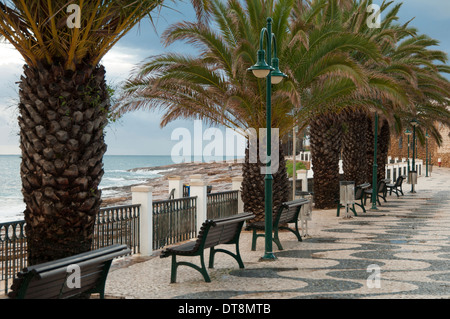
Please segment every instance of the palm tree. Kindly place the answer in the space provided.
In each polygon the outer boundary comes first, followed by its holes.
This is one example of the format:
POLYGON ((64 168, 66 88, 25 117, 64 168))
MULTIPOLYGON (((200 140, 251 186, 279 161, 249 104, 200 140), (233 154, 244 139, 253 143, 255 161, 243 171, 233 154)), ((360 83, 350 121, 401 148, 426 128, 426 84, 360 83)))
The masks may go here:
MULTIPOLYGON (((380 13, 384 18, 379 28, 369 28, 365 22, 370 17, 366 9, 373 1, 366 1, 355 2, 348 10, 344 10, 345 24, 349 31, 361 34, 375 42, 384 58, 381 62, 372 60, 363 55, 357 53, 353 56, 359 63, 378 75, 377 81, 369 80, 367 90, 355 98, 345 112, 342 156, 344 175, 344 180, 355 181, 356 185, 372 180, 373 150, 373 118, 368 111, 375 108, 382 112, 389 117, 393 110, 389 106, 409 103, 401 87, 391 75, 395 70, 404 69, 403 65, 399 66, 392 63, 387 63, 386 51, 396 44, 395 40, 400 30, 404 31, 404 27, 392 26, 392 21, 396 20, 398 11, 401 5, 396 5, 390 12, 385 12, 392 3, 383 2, 380 13), (383 103, 374 103, 370 101, 375 99, 383 103), (388 92, 394 93, 389 96, 388 92)), ((382 119, 382 127, 379 131, 377 161, 379 174, 384 171, 384 161, 388 145, 385 138, 389 138, 389 126, 385 119, 382 119)))
POLYGON ((388 145, 390 140, 391 132, 398 134, 403 131, 402 127, 409 124, 410 119, 420 118, 421 128, 418 132, 419 140, 425 141, 425 130, 429 130, 436 141, 440 143, 440 135, 434 123, 442 123, 449 126, 449 113, 447 109, 450 93, 450 82, 440 74, 450 72, 450 68, 444 64, 448 61, 446 53, 430 48, 439 45, 437 41, 425 35, 418 35, 411 29, 403 34, 407 36, 398 36, 399 41, 397 45, 386 51, 386 55, 392 61, 390 65, 382 70, 382 72, 390 73, 402 87, 407 94, 411 103, 403 108, 396 108, 381 128, 379 139, 380 149, 378 163, 378 179, 384 178, 384 168, 388 153, 388 145))
POLYGON ((410 66, 414 73, 414 85, 409 86, 410 95, 414 98, 414 108, 402 110, 394 116, 394 123, 392 126, 395 133, 400 135, 404 126, 409 126, 409 121, 414 118, 420 121, 420 126, 417 130, 419 139, 422 143, 425 141, 425 132, 427 129, 439 146, 442 140, 439 131, 436 127, 437 122, 449 126, 450 120, 448 107, 450 96, 450 82, 441 74, 450 73, 450 67, 446 64, 448 61, 447 53, 430 48, 439 45, 439 42, 425 35, 417 35, 414 37, 408 38, 402 41, 393 55, 396 59, 403 61, 410 66))
MULTIPOLYGON (((216 26, 215 30, 211 25, 187 22, 178 23, 168 28, 162 35, 166 45, 179 41, 186 41, 200 49, 200 56, 170 53, 151 57, 141 65, 138 71, 125 85, 123 98, 115 109, 120 114, 138 109, 164 109, 161 127, 178 118, 190 118, 201 119, 209 123, 243 131, 254 128, 259 135, 259 128, 266 128, 265 86, 246 70, 254 64, 259 42, 259 35, 268 15, 276 21, 274 30, 280 49, 284 46, 285 31, 288 27, 289 12, 292 1, 286 0, 271 3, 259 0, 247 0, 244 7, 240 1, 231 0, 226 3, 215 0, 211 2, 211 20, 216 26)), ((243 169, 243 192, 244 210, 254 212, 257 221, 264 218, 264 190, 264 177, 261 173, 262 164, 259 157, 257 163, 250 161, 249 149, 247 146, 245 163, 243 169)), ((288 114, 291 108, 288 98, 275 88, 273 94, 273 127, 280 128, 279 136, 283 137, 292 127, 292 118, 288 114)), ((289 186, 282 149, 279 147, 279 169, 274 175, 273 202, 274 212, 281 203, 288 200, 289 186)))
POLYGON ((107 148, 104 139, 104 129, 107 124, 110 105, 104 69, 100 62, 107 52, 129 31, 153 10, 162 4, 162 0, 132 1, 115 0, 101 1, 80 1, 80 27, 70 28, 67 23, 69 15, 66 11, 70 1, 61 0, 39 1, 12 0, 0 3, 0 34, 18 50, 25 60, 24 72, 19 85, 20 102, 19 107, 20 145, 22 152, 21 175, 24 199, 26 206, 25 215, 29 264, 36 264, 90 250, 92 241, 95 219, 101 203, 101 192, 98 187, 103 174, 103 157, 107 148))
MULTIPOLYGON (((119 114, 145 108, 150 109, 162 109, 166 112, 161 122, 162 126, 177 118, 197 118, 228 127, 242 129, 266 127, 265 86, 246 71, 255 61, 259 40, 259 33, 269 15, 273 18, 279 58, 283 71, 289 75, 289 79, 274 87, 272 107, 273 127, 280 128, 280 138, 292 130, 294 118, 290 115, 294 109, 303 128, 311 118, 310 113, 319 108, 324 110, 327 105, 338 104, 337 100, 342 94, 355 88, 354 82, 365 83, 365 74, 344 51, 351 49, 359 50, 375 58, 377 54, 373 45, 365 39, 352 34, 340 33, 329 24, 320 29, 314 27, 319 9, 326 5, 326 1, 321 1, 313 7, 304 2, 288 0, 278 1, 247 0, 244 7, 239 1, 230 0, 225 4, 219 1, 212 1, 212 19, 217 27, 217 32, 207 25, 182 22, 171 27, 162 34, 166 44, 181 40, 196 45, 201 50, 199 58, 170 53, 149 58, 124 87, 124 97, 116 109, 119 114)), ((260 219, 264 218, 264 183, 260 170, 261 164, 249 163, 248 149, 244 167, 243 196, 245 210, 253 212, 260 219)), ((274 209, 287 198, 289 184, 284 169, 283 157, 280 153, 280 174, 274 177, 274 209)))
POLYGON ((349 109, 344 111, 342 146, 342 158, 343 172, 344 174, 343 179, 347 181, 354 181, 356 186, 371 180, 366 171, 367 161, 366 153, 367 125, 368 125, 367 120, 368 116, 366 112, 358 108, 356 109, 349 109))
POLYGON ((352 1, 314 1, 309 10, 305 10, 302 6, 296 13, 296 21, 303 29, 307 29, 308 48, 296 48, 288 55, 292 57, 289 64, 291 69, 295 70, 295 77, 296 81, 293 86, 299 96, 297 100, 301 101, 302 109, 299 113, 301 122, 310 124, 312 163, 314 170, 314 199, 316 208, 331 208, 336 206, 336 198, 339 192, 339 157, 341 150, 345 114, 343 111, 352 103, 360 104, 360 97, 368 92, 367 85, 386 84, 386 81, 367 69, 353 57, 358 54, 377 61, 380 59, 379 49, 371 39, 358 34, 347 27, 344 11, 351 7, 352 1))
POLYGON ((367 19, 366 7, 373 1, 361 1, 360 3, 354 2, 354 6, 348 11, 343 11, 347 18, 345 25, 352 31, 372 39, 378 46, 383 56, 382 63, 370 59, 357 53, 354 57, 357 61, 373 72, 390 81, 384 83, 369 81, 368 91, 357 97, 359 107, 351 107, 346 114, 346 123, 343 147, 343 162, 345 179, 354 180, 358 183, 371 179, 373 158, 373 135, 371 118, 364 109, 374 108, 383 113, 379 130, 377 160, 378 170, 377 174, 378 180, 384 177, 384 171, 392 127, 400 130, 402 119, 407 119, 405 113, 416 113, 420 104, 429 103, 430 99, 434 100, 433 106, 442 108, 443 103, 448 96, 448 82, 440 76, 438 72, 448 72, 448 67, 434 62, 438 61, 445 63, 447 59, 443 52, 427 48, 438 44, 435 40, 423 35, 417 35, 417 30, 408 26, 409 22, 403 25, 395 25, 394 21, 398 19, 397 15, 402 4, 395 5, 391 10, 387 11, 391 3, 384 2, 381 6, 383 20, 380 28, 368 28, 366 24, 361 22, 367 19), (369 125, 354 125, 355 121, 363 122, 369 125), (367 157, 358 156, 366 152, 363 148, 367 148, 367 157), (367 145, 361 142, 367 140, 367 145), (367 120, 362 119, 366 116, 367 120))

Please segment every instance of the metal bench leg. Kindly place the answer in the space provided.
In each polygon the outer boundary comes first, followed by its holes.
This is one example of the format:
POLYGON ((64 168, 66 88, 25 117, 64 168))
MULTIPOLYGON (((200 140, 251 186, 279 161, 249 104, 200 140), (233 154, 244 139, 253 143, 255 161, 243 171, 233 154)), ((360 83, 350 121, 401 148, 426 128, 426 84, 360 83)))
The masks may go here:
POLYGON ((277 246, 279 250, 283 250, 283 248, 279 239, 278 232, 278 226, 274 231, 273 241, 277 246))
POLYGON ((241 257, 239 247, 239 242, 240 241, 236 242, 236 252, 235 259, 236 259, 238 263, 240 268, 242 269, 245 268, 244 264, 241 257))
POLYGON ((178 265, 176 261, 176 255, 172 255, 171 270, 171 283, 175 283, 176 282, 177 274, 177 269, 178 265))
POLYGON ((238 262, 239 268, 243 269, 244 268, 245 268, 242 260, 240 255, 239 246, 237 242, 236 244, 236 254, 235 254, 230 251, 223 249, 216 249, 213 247, 211 247, 210 252, 209 264, 209 268, 214 268, 214 256, 217 252, 221 252, 229 255, 235 259, 238 262))
POLYGON ((364 196, 364 207, 366 204, 368 195, 366 193, 364 196))
POLYGON ((265 234, 264 233, 260 234, 257 234, 257 230, 255 229, 253 229, 252 242, 252 249, 250 250, 255 251, 256 251, 256 246, 257 238, 260 237, 265 237, 265 234))
POLYGON ((353 204, 351 209, 354 214, 354 216, 357 216, 356 207, 355 209, 355 204, 353 204))
POLYGON ((256 229, 253 229, 252 240, 252 245, 251 249, 252 251, 256 251, 256 243, 258 235, 257 236, 256 229))
POLYGON ((206 268, 205 266, 204 257, 204 251, 203 251, 200 256, 201 262, 201 269, 199 269, 200 272, 203 276, 206 282, 211 282, 211 281, 206 268))
MULTIPOLYGON (((289 231, 296 235, 297 238, 299 242, 302 242, 302 239, 299 231, 298 224, 298 220, 295 224, 295 230, 288 227, 281 226, 280 225, 278 229, 288 230, 289 231)), ((283 249, 279 247, 282 247, 280 243, 280 245, 277 244, 278 248, 280 248, 280 250, 284 250, 283 249)), ((279 242, 280 242, 277 234, 276 238, 278 241, 279 242)))
POLYGON ((274 236, 273 241, 277 246, 279 250, 283 250, 283 248, 279 239, 280 238, 275 238, 274 236))
POLYGON ((295 230, 294 234, 296 235, 299 242, 302 242, 302 239, 299 231, 298 224, 298 219, 295 223, 295 230))
POLYGON ((394 190, 396 195, 397 195, 398 199, 400 197, 399 194, 399 192, 397 188, 394 189, 396 190, 394 190))
POLYGON ((182 265, 191 267, 200 272, 204 278, 205 282, 211 282, 210 278, 206 269, 204 261, 204 256, 203 251, 200 256, 201 266, 201 267, 189 262, 177 262, 176 259, 176 255, 172 255, 171 279, 171 283, 176 283, 177 273, 177 268, 182 265))
POLYGON ((209 263, 209 267, 207 268, 214 268, 214 258, 216 251, 214 247, 211 247, 210 250, 209 263))
POLYGON ((361 198, 361 203, 360 207, 361 207, 364 213, 366 213, 366 210, 363 202, 363 198, 361 198))

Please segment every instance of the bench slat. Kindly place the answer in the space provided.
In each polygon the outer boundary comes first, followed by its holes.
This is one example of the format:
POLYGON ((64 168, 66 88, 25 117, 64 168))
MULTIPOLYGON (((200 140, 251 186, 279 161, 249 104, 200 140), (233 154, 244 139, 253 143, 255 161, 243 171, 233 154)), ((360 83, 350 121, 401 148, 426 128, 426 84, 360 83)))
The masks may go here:
MULTIPOLYGON (((65 281, 69 274, 66 272, 61 272, 52 277, 47 277, 46 280, 39 279, 38 277, 34 277, 30 283, 27 292, 31 292, 35 290, 44 289, 47 287, 54 285, 58 285, 61 286, 61 282, 65 282, 65 281)), ((95 274, 99 273, 103 271, 106 265, 105 263, 96 265, 87 270, 85 269, 81 269, 80 279, 83 279, 91 274, 95 274)))
MULTIPOLYGON (((299 241, 301 241, 301 237, 298 231, 298 219, 300 212, 301 207, 306 204, 310 201, 308 199, 304 198, 300 199, 282 203, 280 207, 276 212, 273 217, 272 222, 273 230, 275 234, 273 239, 281 251, 283 249, 278 237, 278 231, 282 224, 286 224, 295 223, 295 229, 287 228, 283 228, 289 230, 293 232, 297 237, 299 241)), ((261 220, 247 225, 246 230, 253 230, 252 245, 252 251, 256 250, 256 241, 259 236, 256 233, 257 230, 265 230, 265 220, 261 220)))
POLYGON ((238 230, 240 223, 235 223, 237 224, 230 224, 228 225, 211 227, 208 234, 208 238, 219 236, 219 238, 223 238, 224 240, 228 240, 225 238, 231 237, 231 238, 235 235, 238 230))
POLYGON ((113 253, 118 253, 128 249, 127 245, 121 245, 117 244, 108 247, 102 248, 92 251, 90 251, 73 256, 64 258, 49 262, 44 263, 37 265, 24 268, 24 272, 29 272, 34 271, 35 273, 39 273, 66 266, 79 263, 88 260, 113 253))
POLYGON ((10 297, 15 298, 38 299, 66 298, 76 296, 84 292, 93 291, 99 292, 103 296, 104 284, 112 259, 130 254, 131 250, 125 245, 114 245, 111 246, 65 258, 25 268, 19 273, 13 284, 12 291, 10 297), (67 268, 71 265, 77 265, 80 269, 80 276, 81 288, 70 289, 66 285, 66 279, 72 274, 67 272, 67 268))
POLYGON ((205 244, 205 248, 207 248, 211 247, 211 244, 216 245, 220 243, 227 243, 234 239, 238 230, 238 226, 239 224, 235 225, 232 225, 235 227, 231 228, 230 227, 226 228, 223 228, 215 227, 214 230, 218 229, 217 230, 211 234, 208 234, 208 238, 206 240, 205 244))
POLYGON ((87 260, 80 262, 76 263, 67 263, 65 264, 59 268, 52 270, 44 272, 40 272, 40 273, 36 275, 42 279, 43 279, 54 276, 55 274, 64 273, 64 275, 67 271, 67 267, 71 265, 78 265, 81 269, 85 267, 89 267, 91 265, 101 264, 107 261, 124 255, 122 252, 116 252, 110 254, 97 257, 93 259, 87 260))
POLYGON ((74 288, 70 289, 65 284, 67 277, 66 275, 61 275, 57 277, 51 278, 52 280, 48 281, 44 281, 36 278, 30 284, 27 290, 25 298, 28 299, 33 299, 37 298, 41 299, 45 299, 53 297, 57 298, 62 290, 62 291, 67 293, 68 289, 74 295, 78 294, 83 291, 89 290, 101 279, 104 269, 104 265, 101 267, 97 267, 96 269, 92 269, 87 273, 81 274, 80 278, 81 288, 74 288))

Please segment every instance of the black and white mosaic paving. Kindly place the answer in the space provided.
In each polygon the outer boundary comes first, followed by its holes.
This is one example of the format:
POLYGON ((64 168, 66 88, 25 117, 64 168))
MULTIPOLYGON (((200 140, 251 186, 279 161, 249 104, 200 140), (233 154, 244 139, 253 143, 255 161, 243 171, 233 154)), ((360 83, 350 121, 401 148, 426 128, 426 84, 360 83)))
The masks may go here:
POLYGON ((282 233, 281 237, 285 250, 273 252, 278 259, 270 262, 262 262, 258 260, 263 254, 264 240, 259 238, 256 253, 250 250, 251 234, 244 232, 241 237, 241 252, 246 268, 240 270, 233 260, 226 255, 216 256, 216 268, 209 270, 212 282, 205 284, 200 274, 187 267, 179 267, 177 284, 169 284, 170 272, 170 260, 157 258, 111 272, 107 285, 107 294, 132 298, 181 298, 185 299, 218 298, 362 298, 450 298, 450 182, 450 170, 441 170, 441 174, 436 174, 427 180, 420 178, 424 188, 418 187, 416 195, 405 191, 405 196, 388 196, 386 203, 382 202, 378 211, 358 212, 358 216, 347 219, 337 216, 334 210, 314 211, 307 237, 299 243, 291 233, 282 233), (141 274, 140 280, 129 280, 133 272, 141 274), (127 289, 127 284, 134 286, 127 289))

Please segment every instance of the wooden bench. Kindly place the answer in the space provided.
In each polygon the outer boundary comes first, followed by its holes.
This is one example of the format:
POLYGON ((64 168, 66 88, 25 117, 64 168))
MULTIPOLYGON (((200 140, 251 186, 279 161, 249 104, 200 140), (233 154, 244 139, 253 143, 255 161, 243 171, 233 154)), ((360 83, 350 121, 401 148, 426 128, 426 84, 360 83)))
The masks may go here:
POLYGON ((402 190, 402 186, 403 180, 407 177, 403 175, 400 175, 397 179, 395 183, 396 184, 386 184, 386 187, 389 192, 390 190, 390 194, 391 196, 394 191, 398 198, 399 196, 399 191, 404 197, 404 194, 402 190))
MULTIPOLYGON (((377 189, 377 193, 376 200, 381 207, 381 203, 379 199, 379 198, 383 198, 384 201, 387 202, 386 197, 387 191, 386 182, 385 180, 381 180, 378 182, 377 189)), ((366 189, 364 192, 365 196, 364 200, 364 204, 365 206, 366 202, 367 197, 370 197, 372 203, 373 198, 372 197, 372 188, 370 189, 366 189)))
POLYGON ((104 299, 104 291, 107 276, 113 259, 130 254, 131 250, 125 245, 114 245, 111 246, 61 259, 24 268, 17 276, 14 280, 8 297, 15 299, 64 299, 73 298, 85 294, 99 293, 101 299, 104 299), (67 282, 73 271, 71 267, 76 267, 80 270, 79 287, 72 287, 67 282))
MULTIPOLYGON (((354 214, 356 217, 357 215, 357 211, 356 213, 355 205, 357 205, 362 208, 365 214, 366 210, 364 206, 365 198, 365 190, 370 187, 370 183, 362 183, 364 184, 357 185, 355 189, 355 198, 355 203, 354 203, 350 209, 354 214), (360 201, 360 203, 357 203, 356 201, 360 201)), ((340 204, 339 200, 338 199, 337 216, 338 217, 339 217, 341 208, 344 208, 344 206, 340 204)))
MULTIPOLYGON (((298 220, 301 207, 305 204, 310 202, 308 201, 310 200, 302 198, 297 200, 282 203, 276 214, 273 218, 273 240, 277 246, 279 250, 284 250, 279 239, 279 230, 282 229, 287 230, 295 234, 298 240, 298 241, 302 241, 301 235, 300 235, 298 227, 298 220), (295 230, 283 225, 293 223, 295 224, 295 230)), ((265 220, 249 224, 245 229, 253 231, 252 242, 252 251, 256 251, 256 243, 258 237, 263 237, 266 235, 263 233, 258 234, 257 231, 265 231, 265 220)))
POLYGON ((204 257, 204 250, 210 248, 209 264, 209 268, 213 268, 214 264, 214 257, 217 252, 223 252, 233 257, 238 263, 240 268, 245 268, 241 258, 239 250, 239 241, 240 235, 244 222, 255 217, 248 212, 229 217, 212 220, 207 220, 203 223, 196 240, 172 247, 163 250, 160 256, 162 258, 172 256, 171 273, 171 283, 175 283, 177 276, 177 268, 182 265, 192 267, 202 274, 206 282, 211 282, 209 275, 205 266, 204 257), (200 256, 201 267, 192 263, 183 261, 177 262, 176 256, 200 256), (223 249, 216 249, 216 245, 229 245, 231 244, 235 245, 236 253, 223 249))

